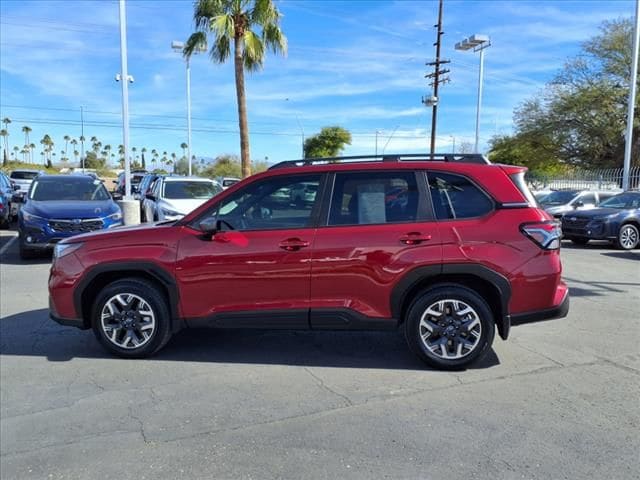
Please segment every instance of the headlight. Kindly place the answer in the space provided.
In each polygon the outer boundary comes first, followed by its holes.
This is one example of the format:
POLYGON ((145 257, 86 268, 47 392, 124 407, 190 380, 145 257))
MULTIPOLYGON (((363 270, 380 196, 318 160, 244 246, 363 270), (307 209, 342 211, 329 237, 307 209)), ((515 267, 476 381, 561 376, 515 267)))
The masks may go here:
POLYGON ((46 221, 46 219, 29 213, 23 210, 22 209, 22 213, 24 221, 29 222, 41 220, 39 221, 46 221))
POLYGON ((107 218, 111 219, 112 220, 120 220, 122 219, 122 215, 121 211, 119 211, 107 216, 107 218))
POLYGON ((53 257, 55 259, 60 258, 69 254, 75 251, 81 247, 83 243, 72 243, 68 244, 56 244, 54 248, 53 257))

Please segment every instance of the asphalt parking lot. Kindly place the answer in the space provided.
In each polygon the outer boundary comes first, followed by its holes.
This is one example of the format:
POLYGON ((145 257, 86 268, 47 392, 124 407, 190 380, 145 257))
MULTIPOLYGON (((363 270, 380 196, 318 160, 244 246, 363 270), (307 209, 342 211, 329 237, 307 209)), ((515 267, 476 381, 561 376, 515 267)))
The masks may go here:
POLYGON ((571 287, 572 303, 569 318, 515 326, 507 343, 497 339, 492 354, 477 368, 453 374, 428 370, 410 354, 400 333, 270 332, 254 331, 183 331, 155 358, 142 361, 119 360, 105 354, 90 332, 60 326, 48 320, 46 284, 50 259, 20 262, 13 232, 0 231, 0 428, 1 479, 111 478, 116 479, 236 478, 585 479, 632 479, 640 472, 640 251, 622 253, 604 244, 575 249, 566 243, 562 253, 566 280, 571 287))

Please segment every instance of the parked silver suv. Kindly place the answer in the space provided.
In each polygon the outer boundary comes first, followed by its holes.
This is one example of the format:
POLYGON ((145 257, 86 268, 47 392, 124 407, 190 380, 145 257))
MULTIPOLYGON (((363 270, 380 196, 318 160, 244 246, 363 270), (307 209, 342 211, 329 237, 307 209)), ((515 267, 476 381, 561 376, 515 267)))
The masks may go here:
POLYGON ((564 214, 578 210, 587 210, 595 208, 603 201, 621 192, 618 191, 599 191, 573 189, 569 190, 559 190, 553 191, 540 200, 540 204, 548 213, 556 218, 561 218, 564 214))

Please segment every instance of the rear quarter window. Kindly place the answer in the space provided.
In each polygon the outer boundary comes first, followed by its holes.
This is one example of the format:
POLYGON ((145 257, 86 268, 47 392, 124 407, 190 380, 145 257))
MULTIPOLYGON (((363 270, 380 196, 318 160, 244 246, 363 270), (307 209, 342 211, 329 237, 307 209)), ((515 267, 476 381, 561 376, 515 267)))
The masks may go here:
POLYGON ((494 203, 488 195, 467 178, 454 174, 432 171, 428 173, 429 188, 435 215, 437 219, 442 220, 474 218, 481 217, 491 212, 494 208, 494 203))

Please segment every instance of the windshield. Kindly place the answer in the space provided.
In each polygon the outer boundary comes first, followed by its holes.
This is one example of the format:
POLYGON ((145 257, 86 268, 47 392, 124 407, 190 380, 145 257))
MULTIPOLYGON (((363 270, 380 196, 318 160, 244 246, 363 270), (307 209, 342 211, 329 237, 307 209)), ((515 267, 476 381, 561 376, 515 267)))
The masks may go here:
POLYGON ((540 201, 541 204, 546 206, 551 205, 563 205, 568 203, 575 197, 578 192, 576 191, 556 191, 552 192, 541 200, 540 201))
POLYGON ((171 199, 208 199, 220 192, 220 188, 215 183, 203 181, 188 181, 172 181, 164 183, 164 198, 171 199))
POLYGON ((15 171, 11 173, 10 178, 14 179, 23 180, 31 180, 35 178, 35 177, 39 175, 39 172, 29 172, 19 171, 15 171))
POLYGON ((33 184, 29 198, 35 201, 102 201, 109 200, 111 197, 103 185, 99 180, 71 178, 59 177, 61 178, 54 178, 36 179, 33 184))
POLYGON ((600 205, 601 208, 610 208, 623 209, 640 208, 640 194, 636 193, 623 193, 610 198, 602 202, 600 205))

